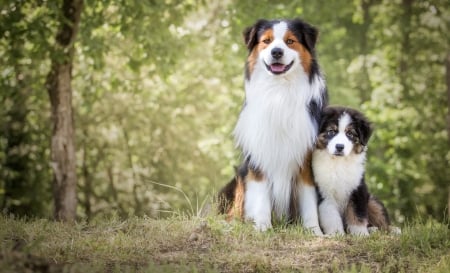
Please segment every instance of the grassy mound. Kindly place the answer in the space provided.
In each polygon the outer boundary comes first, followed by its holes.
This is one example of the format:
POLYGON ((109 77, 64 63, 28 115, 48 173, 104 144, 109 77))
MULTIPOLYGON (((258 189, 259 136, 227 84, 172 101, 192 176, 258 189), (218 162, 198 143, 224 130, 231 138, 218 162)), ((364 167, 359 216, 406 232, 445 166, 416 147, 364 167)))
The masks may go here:
POLYGON ((273 230, 263 233, 256 233, 250 224, 240 223, 226 223, 221 217, 197 218, 189 218, 177 217, 161 220, 142 218, 134 218, 124 221, 114 219, 100 220, 90 223, 65 224, 42 219, 28 220, 19 220, 1 216, 0 221, 0 272, 185 272, 428 272, 450 272, 450 234, 448 225, 431 221, 419 221, 405 225, 402 229, 402 235, 392 235, 380 232, 364 238, 350 236, 332 237, 315 237, 298 226, 276 226, 273 230))

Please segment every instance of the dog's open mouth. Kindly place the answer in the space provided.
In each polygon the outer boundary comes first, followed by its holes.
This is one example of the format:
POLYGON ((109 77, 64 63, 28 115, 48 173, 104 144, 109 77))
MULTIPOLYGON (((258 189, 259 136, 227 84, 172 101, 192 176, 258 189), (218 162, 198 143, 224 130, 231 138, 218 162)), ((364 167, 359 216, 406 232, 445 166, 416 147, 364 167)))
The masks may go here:
POLYGON ((274 74, 281 74, 287 72, 292 66, 294 62, 293 60, 290 64, 286 65, 279 63, 273 63, 270 65, 266 65, 267 70, 274 74))

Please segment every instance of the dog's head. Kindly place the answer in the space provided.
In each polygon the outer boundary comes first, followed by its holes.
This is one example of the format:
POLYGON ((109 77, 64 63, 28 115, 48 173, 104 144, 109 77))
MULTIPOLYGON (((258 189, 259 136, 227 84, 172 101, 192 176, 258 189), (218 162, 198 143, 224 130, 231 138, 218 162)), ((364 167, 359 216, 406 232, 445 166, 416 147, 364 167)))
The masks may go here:
POLYGON ((249 52, 246 65, 246 79, 250 78, 256 67, 262 68, 271 75, 276 76, 286 74, 298 69, 309 75, 315 63, 315 55, 314 50, 318 35, 317 29, 305 22, 299 19, 292 20, 259 20, 252 26, 247 28, 244 32, 244 39, 249 52))
POLYGON ((319 149, 327 149, 328 153, 335 156, 347 156, 353 153, 358 154, 365 152, 367 144, 372 133, 373 129, 371 124, 363 114, 356 110, 348 108, 333 106, 325 108, 322 113, 319 129, 319 134, 316 146, 319 149))

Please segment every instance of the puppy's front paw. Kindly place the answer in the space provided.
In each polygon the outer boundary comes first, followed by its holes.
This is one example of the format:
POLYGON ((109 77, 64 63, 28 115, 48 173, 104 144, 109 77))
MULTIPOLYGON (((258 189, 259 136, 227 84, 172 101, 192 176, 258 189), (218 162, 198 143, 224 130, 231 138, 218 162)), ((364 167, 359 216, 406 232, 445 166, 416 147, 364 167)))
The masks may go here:
POLYGON ((368 227, 368 231, 370 235, 371 234, 379 231, 379 228, 374 226, 370 226, 372 227, 368 227))
POLYGON ((348 233, 353 234, 351 235, 362 236, 368 236, 369 234, 369 230, 368 232, 367 226, 363 225, 349 225, 347 229, 348 229, 348 233))
POLYGON ((314 226, 312 227, 308 227, 308 231, 309 230, 316 236, 322 236, 324 235, 320 227, 318 226, 314 226))

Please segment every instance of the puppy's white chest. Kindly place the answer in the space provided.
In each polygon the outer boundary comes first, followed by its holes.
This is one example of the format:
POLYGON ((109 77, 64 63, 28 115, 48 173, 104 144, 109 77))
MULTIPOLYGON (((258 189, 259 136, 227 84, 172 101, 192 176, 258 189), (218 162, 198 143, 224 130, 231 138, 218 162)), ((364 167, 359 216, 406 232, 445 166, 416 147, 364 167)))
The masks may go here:
POLYGON ((362 177, 364 174, 364 170, 365 154, 354 154, 344 157, 331 156, 326 150, 315 150, 313 154, 312 163, 313 171, 316 183, 323 198, 332 201, 334 201, 339 208, 341 213, 343 213, 352 192, 360 185, 362 177))

